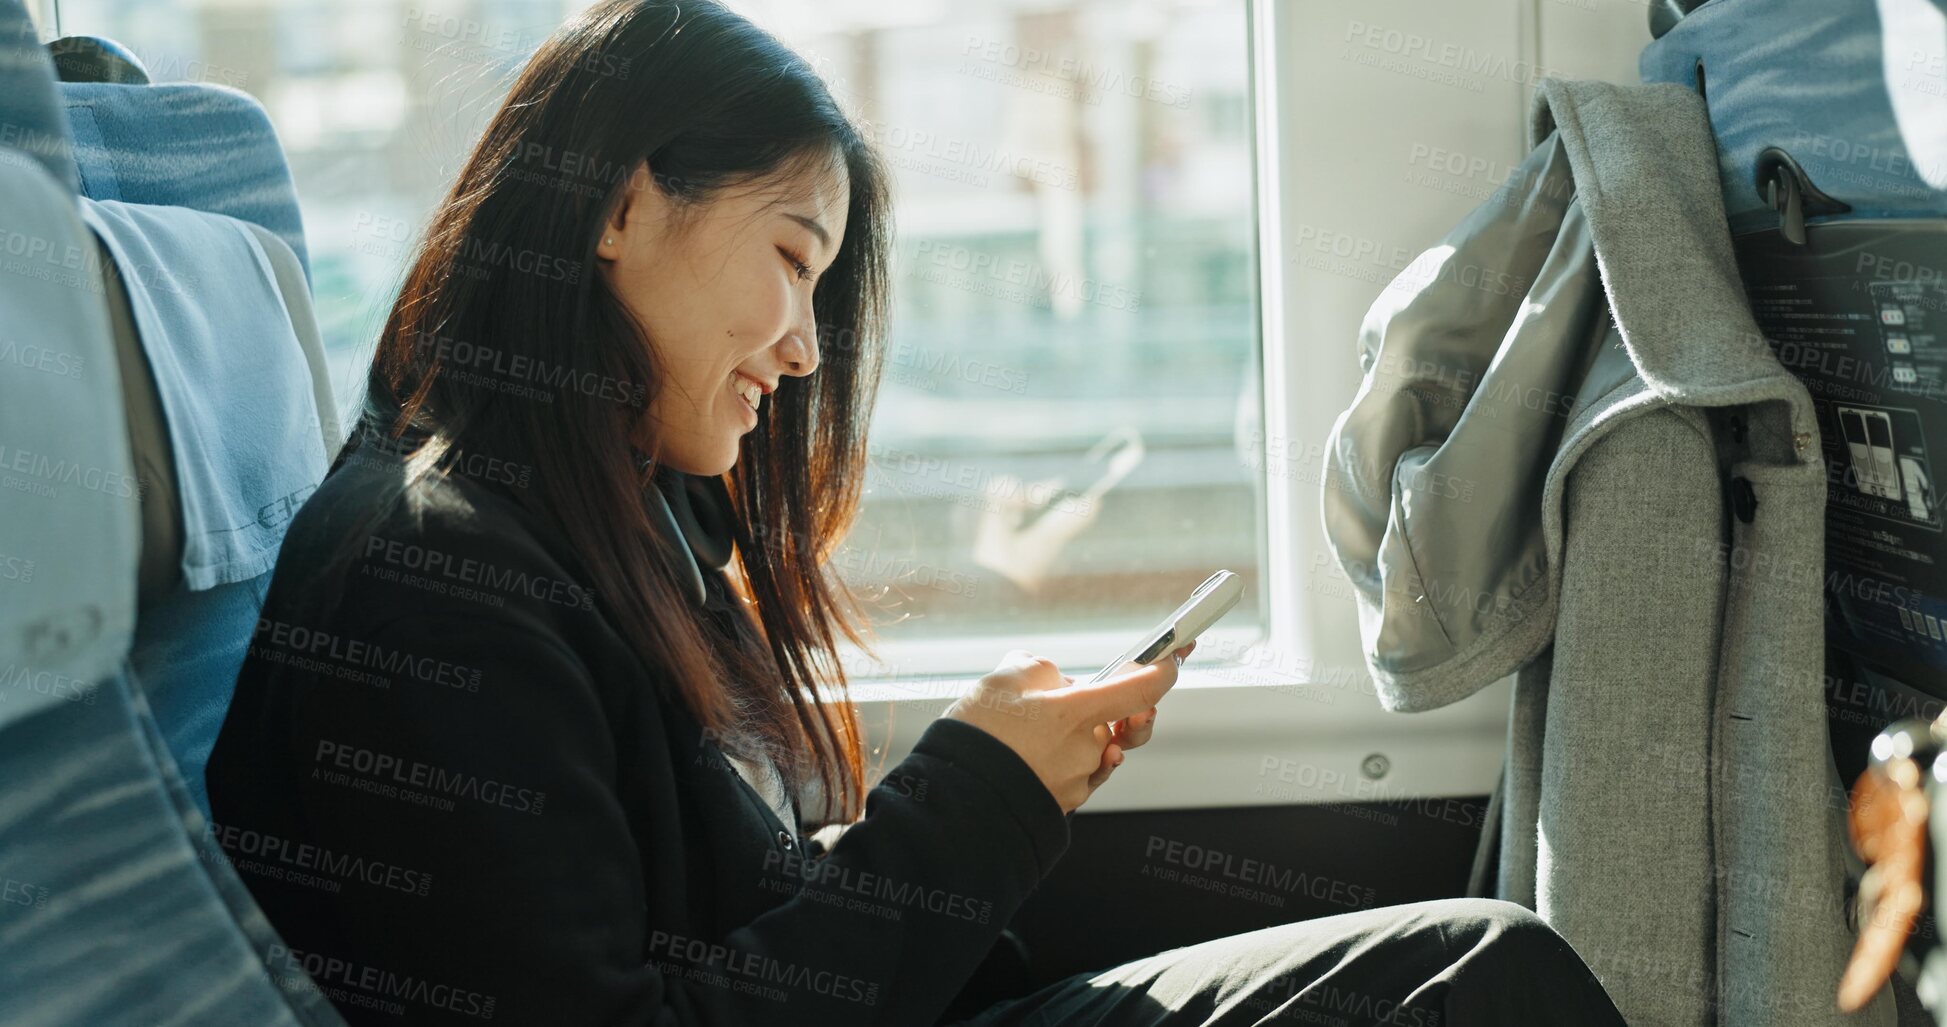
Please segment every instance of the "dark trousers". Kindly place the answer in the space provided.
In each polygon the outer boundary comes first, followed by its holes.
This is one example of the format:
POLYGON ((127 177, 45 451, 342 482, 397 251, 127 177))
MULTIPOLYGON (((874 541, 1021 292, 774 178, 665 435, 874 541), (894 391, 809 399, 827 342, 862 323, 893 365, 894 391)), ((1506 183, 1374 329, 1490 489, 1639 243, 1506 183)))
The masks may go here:
POLYGON ((1098 973, 1075 975, 1025 996, 997 1003, 962 1023, 971 1027, 1040 1027, 1044 1025, 1119 1027, 1200 1027, 1302 1024, 1342 1027, 1370 1024, 1404 1027, 1561 1024, 1594 1027, 1625 1023, 1597 980, 1568 943, 1530 911, 1516 904, 1484 899, 1450 899, 1375 909, 1274 927, 1167 951, 1098 973))

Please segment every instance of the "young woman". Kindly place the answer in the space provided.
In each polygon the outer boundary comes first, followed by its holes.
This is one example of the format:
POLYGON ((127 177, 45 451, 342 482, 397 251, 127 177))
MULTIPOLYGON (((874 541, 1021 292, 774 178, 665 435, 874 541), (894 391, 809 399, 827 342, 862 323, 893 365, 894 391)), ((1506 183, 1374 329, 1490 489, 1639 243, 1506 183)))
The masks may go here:
MULTIPOLYGON (((842 589, 820 569, 856 511, 888 289, 886 173, 807 65, 765 33, 708 0, 606 0, 566 25, 534 55, 438 210, 379 340, 361 427, 291 527, 208 774, 215 831, 284 940, 270 967, 290 987, 320 987, 353 1023, 918 1025, 938 1022, 1067 841, 1067 817, 1145 740, 1182 656, 1090 688, 1015 650, 866 793, 859 733, 835 653, 853 631, 842 589), (849 824, 828 852, 807 845, 808 828, 849 824)), ((1184 948, 972 1011, 975 1023, 1548 1022, 1621 1022, 1568 944, 1518 906, 1455 900, 1356 913, 1184 948)))

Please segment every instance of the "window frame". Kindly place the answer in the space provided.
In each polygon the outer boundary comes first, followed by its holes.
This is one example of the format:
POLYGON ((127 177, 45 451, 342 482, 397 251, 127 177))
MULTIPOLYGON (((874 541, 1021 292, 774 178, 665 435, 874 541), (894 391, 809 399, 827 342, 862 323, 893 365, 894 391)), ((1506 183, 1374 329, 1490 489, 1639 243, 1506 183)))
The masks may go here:
MULTIPOLYGON (((1282 115, 1280 99, 1304 88, 1284 50, 1279 0, 1246 0, 1257 293, 1261 423, 1268 446, 1260 452, 1260 625, 1212 630, 1160 707, 1157 738, 1117 771, 1117 783, 1089 800, 1088 812, 1440 799, 1486 794, 1500 775, 1512 682, 1504 681, 1447 708, 1402 716, 1383 710, 1369 682, 1350 687, 1303 671, 1329 650, 1342 663, 1359 649, 1356 637, 1337 646, 1320 645, 1302 580, 1312 552, 1297 530, 1302 518, 1319 518, 1318 485, 1304 476, 1268 473, 1274 457, 1267 440, 1288 435, 1298 397, 1292 347, 1266 341, 1291 339, 1288 312, 1300 293, 1284 227, 1293 121, 1282 115), (1270 656, 1269 660, 1212 657, 1211 651, 1270 656)), ((895 766, 931 721, 978 681, 979 674, 926 672, 929 663, 901 645, 876 643, 890 674, 857 676, 849 685, 875 772, 895 766)), ((911 648, 946 649, 964 665, 969 647, 981 646, 990 664, 1007 648, 1026 647, 1057 662, 1067 673, 1092 672, 1128 640, 1098 632, 1058 632, 995 643, 987 638, 915 641, 911 648)), ((1148 625, 1131 624, 1129 638, 1148 625)))

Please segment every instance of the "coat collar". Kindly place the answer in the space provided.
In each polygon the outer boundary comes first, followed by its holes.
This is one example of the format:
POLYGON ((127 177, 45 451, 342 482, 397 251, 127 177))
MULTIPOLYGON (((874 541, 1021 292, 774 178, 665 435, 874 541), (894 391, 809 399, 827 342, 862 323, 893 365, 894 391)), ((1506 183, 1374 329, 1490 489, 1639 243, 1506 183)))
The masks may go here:
MULTIPOLYGON (((1702 97, 1674 84, 1631 86, 1550 78, 1537 89, 1531 110, 1529 138, 1537 142, 1554 130, 1562 142, 1573 173, 1576 197, 1587 216, 1603 288, 1623 343, 1645 389, 1661 401, 1708 408, 1788 398, 1795 432, 1817 432, 1807 392, 1776 358, 1749 311, 1729 236, 1711 134, 1696 127, 1709 122, 1702 97)), ((1623 388, 1605 399, 1611 405, 1642 400, 1637 389, 1623 388)), ((1590 420, 1603 420, 1603 409, 1587 410, 1590 420)))

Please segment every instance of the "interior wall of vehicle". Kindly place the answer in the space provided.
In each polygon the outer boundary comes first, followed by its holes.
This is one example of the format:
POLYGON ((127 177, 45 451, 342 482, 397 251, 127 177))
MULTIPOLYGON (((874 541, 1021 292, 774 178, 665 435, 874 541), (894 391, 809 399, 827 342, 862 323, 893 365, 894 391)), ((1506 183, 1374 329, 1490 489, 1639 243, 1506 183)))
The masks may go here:
MULTIPOLYGON (((1367 307, 1394 275, 1494 190, 1521 158, 1530 96, 1543 75, 1636 83, 1636 55, 1649 40, 1646 5, 1636 0, 1366 0, 1320 3, 1256 0, 1253 14, 1259 90, 1272 89, 1273 139, 1260 116, 1259 192, 1268 407, 1283 417, 1265 428, 1269 515, 1290 525, 1289 552, 1273 552, 1272 616, 1317 668, 1362 668, 1355 610, 1342 589, 1332 588, 1318 513, 1319 444, 1358 387, 1357 330, 1367 307)), ((1072 846, 1013 924, 1030 953, 1030 977, 1044 981, 1185 944, 1286 922, 1464 893, 1493 778, 1491 768, 1456 794, 1422 795, 1340 789, 1335 801, 1267 805, 1240 792, 1202 808, 1081 813, 1072 818, 1072 846)), ((1374 706, 1372 752, 1398 760, 1401 746, 1457 745, 1481 748, 1479 767, 1497 767, 1509 695, 1505 682, 1460 704, 1469 709, 1432 732, 1405 723, 1417 715, 1380 715, 1370 691, 1339 699, 1374 706)), ((1305 776, 1305 738, 1251 754, 1270 779, 1305 776)), ((1165 699, 1153 748, 1171 747, 1171 715, 1165 699)), ((1207 746, 1213 762, 1225 739, 1202 732, 1189 744, 1207 746)), ((1194 753, 1172 751, 1169 766, 1195 768, 1194 753)), ((1267 689, 1265 703, 1298 701, 1267 689)), ((1132 765, 1156 754, 1140 749, 1127 757, 1132 765)), ((1139 774, 1106 786, 1140 785, 1139 774)))

